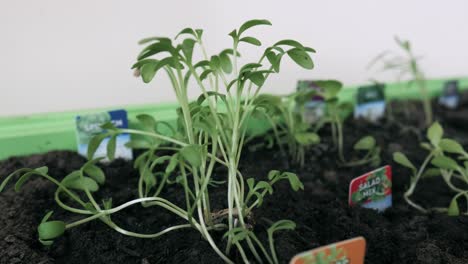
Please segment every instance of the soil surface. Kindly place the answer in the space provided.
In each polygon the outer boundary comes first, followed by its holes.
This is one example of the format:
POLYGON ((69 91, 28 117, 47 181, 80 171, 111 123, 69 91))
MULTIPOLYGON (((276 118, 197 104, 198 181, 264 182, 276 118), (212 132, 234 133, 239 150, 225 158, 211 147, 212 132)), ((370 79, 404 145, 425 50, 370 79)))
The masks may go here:
MULTIPOLYGON (((254 211, 253 220, 254 230, 262 241, 267 244, 265 231, 271 221, 290 218, 298 225, 295 231, 276 232, 275 239, 278 256, 282 263, 287 263, 295 254, 323 245, 363 235, 367 241, 366 263, 374 264, 397 263, 419 264, 468 263, 468 216, 450 217, 444 214, 434 214, 424 215, 409 207, 401 196, 409 183, 409 171, 392 162, 392 153, 401 150, 416 164, 420 164, 426 153, 419 146, 420 140, 425 140, 424 131, 417 128, 423 119, 420 102, 394 102, 393 107, 394 115, 399 124, 386 118, 376 125, 362 120, 347 119, 344 129, 347 158, 351 160, 363 154, 352 151, 352 145, 363 135, 373 135, 382 149, 382 165, 393 165, 393 207, 382 213, 362 208, 348 208, 348 187, 352 179, 376 168, 368 166, 345 168, 337 166, 337 154, 331 143, 329 128, 321 130, 322 143, 306 151, 306 167, 289 166, 287 161, 277 149, 260 148, 251 153, 246 146, 241 163, 242 175, 264 180, 271 169, 297 172, 305 186, 305 191, 293 192, 287 182, 275 184, 273 195, 267 196, 262 206, 254 211)), ((144 264, 167 263, 223 263, 196 231, 188 229, 171 232, 157 239, 138 239, 119 234, 98 220, 70 229, 49 248, 44 248, 37 240, 37 226, 47 211, 54 210, 53 218, 69 222, 77 220, 81 217, 67 213, 54 203, 54 184, 37 177, 27 182, 17 194, 10 185, 0 196, 0 264, 12 263, 107 263, 144 264)), ((72 152, 57 151, 26 157, 13 157, 0 162, 1 179, 18 168, 48 166, 50 174, 59 179, 82 165, 86 160, 72 152)), ((108 179, 97 195, 101 198, 112 197, 115 206, 137 197, 137 173, 130 162, 117 160, 103 167, 108 179)), ((154 233, 181 221, 159 208, 144 208, 138 205, 131 207, 111 216, 115 222, 125 228, 143 233, 154 233)), ((441 121, 447 135, 457 140, 468 148, 468 105, 464 104, 457 110, 446 110, 434 104, 436 119, 441 121)), ((424 206, 448 206, 452 196, 440 178, 427 179, 417 187, 415 199, 424 206)), ((226 208, 224 187, 211 189, 212 208, 220 210, 226 208)), ((185 198, 179 187, 169 186, 162 195, 177 204, 183 204, 185 198)), ((224 179, 226 172, 224 168, 218 167, 215 174, 217 179, 224 179)), ((222 233, 213 235, 222 244, 222 233)), ((234 253, 232 257, 240 262, 240 258, 234 253)))

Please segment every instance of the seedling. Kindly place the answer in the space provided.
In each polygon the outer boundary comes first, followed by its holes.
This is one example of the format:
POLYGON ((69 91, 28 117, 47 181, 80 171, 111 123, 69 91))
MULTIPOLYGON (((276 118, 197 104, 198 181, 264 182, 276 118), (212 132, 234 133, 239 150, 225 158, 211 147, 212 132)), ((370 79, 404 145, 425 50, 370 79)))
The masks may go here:
POLYGON ((395 55, 392 53, 387 51, 383 52, 379 55, 370 63, 369 68, 378 62, 382 62, 384 71, 392 71, 397 73, 397 79, 400 80, 406 76, 409 76, 408 88, 413 84, 414 84, 418 87, 423 105, 425 116, 425 124, 427 128, 433 121, 433 116, 431 104, 431 98, 426 86, 426 79, 424 73, 422 72, 418 63, 419 59, 413 52, 410 41, 405 40, 401 40, 397 37, 395 37, 395 41, 402 50, 404 54, 403 56, 399 55, 395 55))
POLYGON ((257 99, 258 112, 262 113, 269 122, 272 128, 273 135, 271 136, 277 143, 283 153, 288 155, 294 163, 302 167, 304 166, 305 158, 305 152, 309 147, 319 143, 320 139, 316 132, 312 131, 313 126, 305 122, 303 114, 305 103, 315 91, 298 91, 286 96, 278 96, 266 94, 260 95, 257 99), (283 150, 286 145, 287 151, 283 150))
POLYGON ((340 104, 338 98, 338 94, 342 87, 341 82, 331 80, 327 81, 316 82, 318 86, 324 89, 323 94, 327 107, 327 112, 323 122, 331 124, 332 136, 333 142, 338 151, 338 156, 340 163, 344 166, 358 166, 370 163, 373 166, 378 166, 380 163, 380 147, 377 146, 375 139, 371 136, 365 136, 355 143, 353 147, 355 151, 364 151, 367 153, 359 160, 348 161, 345 159, 344 150, 343 120, 349 108, 347 104, 340 104))
MULTIPOLYGON (((103 139, 110 137, 107 147, 109 160, 113 158, 116 146, 116 136, 125 132, 143 137, 131 142, 129 146, 147 149, 144 153, 135 160, 135 166, 139 171, 138 198, 116 207, 108 200, 98 203, 92 195, 104 181, 104 173, 95 165, 97 160, 91 160, 81 169, 69 175, 61 182, 56 181, 41 168, 35 170, 25 169, 15 172, 4 181, 0 189, 15 175, 21 175, 17 184, 21 185, 32 173, 42 176, 57 184, 56 201, 63 209, 86 217, 73 223, 65 224, 65 230, 93 220, 99 219, 118 232, 126 235, 143 238, 155 238, 173 230, 191 228, 199 231, 201 235, 225 262, 231 263, 231 248, 235 247, 245 263, 252 262, 245 250, 249 250, 256 262, 278 263, 273 246, 273 231, 281 229, 290 229, 295 227, 288 222, 278 222, 268 231, 270 240, 270 253, 262 246, 247 221, 254 209, 261 205, 265 195, 273 193, 272 185, 281 180, 288 181, 294 191, 303 189, 303 185, 294 173, 272 171, 268 176, 268 182, 248 179, 238 169, 246 133, 246 123, 260 106, 258 99, 260 91, 269 76, 279 72, 281 60, 286 55, 303 68, 312 69, 314 65, 310 56, 315 51, 294 40, 281 40, 266 48, 258 61, 238 66, 239 46, 245 44, 261 46, 260 40, 245 34, 252 27, 272 24, 266 20, 250 20, 231 32, 233 46, 209 58, 202 40, 203 30, 187 28, 179 33, 175 39, 186 37, 177 45, 171 38, 153 37, 139 41, 145 46, 133 67, 146 83, 151 82, 158 72, 163 71, 168 75, 180 106, 178 110, 178 127, 169 135, 162 135, 159 130, 164 124, 147 115, 138 116, 143 129, 119 129, 110 124, 103 126, 108 131, 91 139, 87 155, 91 158, 103 139), (134 204, 162 207, 187 222, 170 227, 153 234, 141 234, 123 229, 112 221, 110 215, 134 204), (227 208, 219 211, 213 211, 210 206, 209 185, 218 184, 211 179, 215 163, 227 167, 227 208), (161 197, 161 189, 168 183, 176 183, 183 187, 185 198, 184 209, 161 197), (224 230, 227 241, 225 250, 220 249, 210 233, 214 230, 224 230), (203 92, 196 101, 190 103, 187 92, 194 84, 203 92), (75 208, 64 203, 60 197, 65 195, 77 202, 81 208, 75 208), (70 190, 76 189, 85 193, 86 201, 70 190), (158 156, 158 150, 172 150, 170 155, 158 156), (195 46, 203 58, 196 63, 195 46), (156 171, 158 163, 166 166, 165 171, 156 171), (170 177, 177 173, 175 180, 170 177)), ((62 233, 62 225, 53 224, 53 235, 41 236, 42 241, 49 241, 62 233)))
MULTIPOLYGON (((429 127, 426 137, 430 141, 421 143, 421 147, 427 151, 428 153, 421 165, 417 168, 403 153, 397 152, 393 154, 394 161, 401 165, 410 169, 411 173, 410 184, 408 190, 404 193, 404 197, 408 204, 425 214, 431 211, 445 212, 453 216, 460 214, 458 203, 459 198, 463 197, 468 200, 468 154, 459 143, 452 139, 443 137, 443 128, 436 122, 429 127), (412 200, 411 197, 414 193, 416 187, 420 180, 431 177, 442 177, 448 188, 455 193, 450 203, 447 208, 432 207, 426 208, 412 200), (453 156, 458 156, 458 158, 453 158, 453 156)), ((468 214, 468 211, 462 214, 468 214)))

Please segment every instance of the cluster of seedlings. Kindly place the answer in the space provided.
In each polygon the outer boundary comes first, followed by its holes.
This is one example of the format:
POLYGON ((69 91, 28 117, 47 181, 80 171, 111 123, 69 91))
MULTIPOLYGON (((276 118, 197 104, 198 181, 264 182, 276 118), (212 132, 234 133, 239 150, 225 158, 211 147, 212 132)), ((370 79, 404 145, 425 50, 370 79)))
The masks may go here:
MULTIPOLYGON (((316 50, 291 39, 280 40, 262 51, 258 61, 239 65, 239 48, 243 45, 261 46, 261 41, 247 34, 252 27, 271 25, 268 20, 250 20, 231 32, 232 47, 208 57, 203 40, 203 31, 199 29, 185 28, 173 39, 162 37, 152 37, 139 41, 144 47, 138 56, 133 68, 145 83, 151 82, 160 71, 166 73, 170 80, 179 104, 176 128, 147 114, 137 116, 142 129, 118 129, 109 123, 103 126, 106 132, 93 138, 89 145, 88 162, 59 181, 49 175, 46 167, 31 169, 21 169, 8 176, 1 184, 0 191, 4 189, 9 181, 18 176, 15 187, 17 191, 33 175, 46 178, 57 186, 54 197, 57 204, 64 210, 82 216, 80 220, 69 223, 57 220, 51 220, 52 212, 46 214, 38 228, 40 242, 47 246, 69 229, 97 219, 116 231, 125 235, 141 238, 156 238, 174 230, 191 228, 197 230, 225 263, 234 263, 232 258, 234 249, 244 262, 278 263, 274 240, 276 231, 295 229, 295 222, 285 219, 274 222, 267 230, 269 244, 263 244, 254 232, 249 218, 267 196, 273 194, 275 184, 280 181, 287 181, 295 192, 305 188, 295 173, 272 170, 265 181, 258 181, 243 174, 238 166, 247 138, 247 123, 251 118, 262 117, 270 122, 272 129, 265 137, 269 143, 278 145, 282 152, 295 164, 301 166, 305 163, 306 149, 320 143, 319 130, 328 124, 331 128, 332 137, 337 153, 337 159, 341 166, 380 165, 380 149, 373 136, 366 136, 354 144, 354 149, 363 155, 360 160, 347 160, 344 151, 343 123, 348 107, 339 102, 338 96, 343 84, 334 80, 317 81, 322 90, 298 91, 286 96, 279 96, 261 93, 264 83, 271 75, 279 73, 281 62, 287 57, 304 69, 312 69, 314 65, 311 56, 316 50), (96 201, 95 194, 107 179, 98 164, 102 158, 94 158, 94 154, 103 140, 108 138, 107 153, 110 160, 114 158, 117 135, 127 133, 135 136, 128 146, 134 149, 140 149, 141 153, 134 161, 134 168, 139 171, 138 197, 120 205, 113 204, 112 199, 96 201), (175 225, 151 234, 138 233, 122 228, 112 220, 112 214, 134 205, 163 208, 175 216, 184 220, 183 224, 175 225), (324 98, 326 109, 322 118, 315 123, 306 122, 302 113, 306 102, 315 94, 324 98), (163 189, 169 185, 177 185, 183 190, 185 201, 184 205, 177 205, 163 197, 163 189), (226 209, 212 210, 209 190, 213 188, 226 188, 226 209), (226 166, 227 172, 223 181, 213 180, 215 166, 226 166), (202 91, 197 100, 190 101, 187 92, 196 86, 202 91), (214 231, 224 233, 224 240, 222 244, 212 237, 214 231)), ((450 139, 442 138, 442 128, 436 123, 427 130, 430 143, 423 143, 422 147, 428 150, 428 156, 418 170, 402 153, 395 153, 395 161, 409 168, 414 175, 405 197, 410 205, 423 212, 429 212, 431 208, 424 208, 410 199, 419 180, 425 177, 441 176, 456 194, 448 208, 432 208, 437 211, 447 211, 451 216, 460 214, 457 201, 461 196, 468 197, 468 190, 454 184, 453 180, 468 184, 468 155, 459 144, 450 139), (452 155, 460 155, 458 162, 452 155)), ((424 92, 424 78, 418 68, 408 42, 399 42, 409 56, 409 60, 386 62, 386 68, 398 68, 413 75, 415 81, 424 92)), ((432 122, 430 107, 427 111, 427 123, 432 122)))

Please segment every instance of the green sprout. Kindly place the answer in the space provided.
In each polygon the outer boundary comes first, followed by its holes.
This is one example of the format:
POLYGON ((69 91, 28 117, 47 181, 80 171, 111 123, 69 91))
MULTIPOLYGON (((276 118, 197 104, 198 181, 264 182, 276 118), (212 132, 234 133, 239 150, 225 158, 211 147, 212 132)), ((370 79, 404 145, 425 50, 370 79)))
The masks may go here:
MULTIPOLYGON (((426 137, 430 141, 421 143, 421 147, 429 152, 418 169, 403 153, 399 152, 394 153, 393 156, 395 162, 411 170, 410 186, 404 194, 405 199, 409 205, 424 213, 432 211, 441 212, 445 212, 452 216, 459 215, 460 211, 458 205, 458 198, 463 197, 468 201, 468 188, 463 188, 458 185, 468 186, 468 154, 459 143, 452 139, 448 138, 443 138, 443 129, 439 123, 435 122, 428 128, 426 137), (411 198, 419 181, 431 177, 441 177, 449 189, 455 194, 447 208, 441 208, 435 207, 425 208, 414 201, 411 198), (458 155, 458 159, 452 157, 458 155)), ((468 212, 463 213, 467 216, 468 212)))
POLYGON ((354 144, 353 149, 360 152, 364 151, 365 153, 361 159, 357 160, 349 161, 345 158, 344 151, 344 143, 343 126, 344 118, 349 110, 349 105, 339 103, 338 94, 342 88, 342 83, 334 80, 329 80, 325 81, 317 81, 316 84, 323 89, 322 95, 325 99, 327 110, 326 115, 321 122, 329 123, 331 127, 333 144, 337 148, 339 161, 342 166, 358 166, 366 164, 370 164, 373 166, 377 166, 381 163, 380 154, 380 148, 376 143, 375 137, 370 136, 366 136, 362 138, 354 144))
POLYGON ((267 135, 265 138, 271 142, 276 141, 282 153, 286 156, 286 151, 284 146, 286 146, 288 155, 294 163, 298 164, 303 168, 305 161, 305 152, 309 147, 320 143, 320 138, 316 132, 311 131, 312 125, 305 122, 303 115, 304 105, 315 91, 298 91, 286 96, 281 96, 266 94, 262 94, 258 96, 256 104, 258 113, 264 116, 269 122, 272 128, 273 135, 267 135))
POLYGON ((413 52, 411 44, 408 40, 401 40, 395 36, 395 40, 398 45, 404 52, 404 56, 394 55, 390 51, 385 51, 378 55, 369 65, 369 68, 378 62, 382 62, 384 71, 393 71, 398 74, 397 79, 400 80, 406 76, 409 76, 408 88, 413 84, 417 86, 421 95, 425 116, 425 125, 427 127, 433 123, 433 115, 430 95, 427 88, 425 75, 421 70, 418 63, 419 59, 413 52))
POLYGON ((187 28, 183 30, 173 39, 162 37, 153 37, 142 40, 140 44, 145 45, 132 68, 140 75, 145 83, 151 82, 159 72, 165 72, 169 78, 180 106, 178 110, 177 129, 148 115, 137 116, 142 129, 117 129, 110 123, 103 126, 106 132, 96 136, 89 142, 88 156, 90 160, 79 170, 72 172, 60 182, 47 174, 47 168, 31 169, 21 169, 6 178, 0 187, 0 192, 12 178, 19 175, 18 187, 31 175, 39 175, 56 184, 55 201, 63 210, 84 216, 81 220, 63 225, 53 221, 48 223, 48 214, 39 230, 41 240, 50 245, 52 240, 68 229, 95 220, 100 220, 119 233, 137 238, 156 238, 174 230, 189 228, 197 230, 219 256, 227 263, 233 263, 230 257, 232 248, 236 248, 245 263, 252 262, 246 253, 248 249, 256 262, 278 263, 272 244, 274 230, 292 229, 293 225, 279 224, 268 231, 270 240, 270 253, 264 248, 256 237, 248 220, 255 208, 261 205, 265 195, 273 193, 273 185, 279 181, 287 181, 295 192, 304 188, 297 175, 288 172, 270 171, 267 181, 247 180, 238 168, 247 132, 247 123, 261 106, 258 99, 261 89, 270 75, 278 73, 282 59, 287 56, 304 69, 310 69, 314 67, 310 54, 316 51, 294 40, 281 40, 263 50, 258 61, 238 66, 239 46, 245 44, 261 46, 260 40, 244 34, 253 27, 272 24, 266 20, 249 20, 229 34, 233 41, 232 47, 208 57, 202 38, 203 30, 187 28), (128 146, 144 150, 142 154, 134 160, 134 166, 139 171, 138 197, 115 207, 110 198, 99 203, 93 195, 105 181, 104 173, 97 165, 98 159, 91 159, 100 145, 107 140, 107 153, 109 160, 113 160, 116 147, 116 136, 125 133, 135 136, 128 146), (153 234, 142 234, 123 229, 112 221, 111 214, 138 203, 145 207, 159 206, 187 222, 169 227, 153 234), (228 208, 217 211, 211 209, 209 186, 226 186, 228 208), (162 191, 167 184, 177 184, 184 190, 185 202, 184 206, 179 206, 162 197, 162 191), (227 167, 228 171, 224 180, 216 181, 212 178, 215 165, 227 167), (212 231, 223 231, 227 240, 226 247, 223 251, 212 236, 212 231), (189 101, 188 91, 196 87, 203 91, 196 101, 189 101), (63 197, 71 198, 75 207, 64 202, 63 197), (201 60, 194 59, 200 54, 201 60))

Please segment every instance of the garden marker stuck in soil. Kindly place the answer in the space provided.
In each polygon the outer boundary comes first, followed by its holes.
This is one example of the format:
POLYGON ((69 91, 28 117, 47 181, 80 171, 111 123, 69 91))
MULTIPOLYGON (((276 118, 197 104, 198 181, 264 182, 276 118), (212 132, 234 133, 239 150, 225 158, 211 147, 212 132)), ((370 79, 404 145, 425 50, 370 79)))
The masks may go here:
MULTIPOLYGON (((92 138, 106 131, 101 126, 107 123, 112 123, 117 128, 124 129, 128 128, 127 112, 124 110, 116 110, 112 111, 76 116, 76 130, 78 153, 87 158, 88 148, 89 144, 92 138)), ((94 154, 93 158, 106 157, 107 151, 109 147, 113 147, 115 150, 115 158, 122 158, 128 160, 132 160, 132 150, 124 145, 130 141, 130 134, 124 133, 119 135, 105 138, 101 143, 94 154)))
POLYGON ((439 98, 439 104, 446 107, 450 109, 454 109, 458 107, 460 99, 459 87, 458 82, 457 80, 453 80, 449 81, 446 81, 444 85, 442 94, 439 98))
MULTIPOLYGON (((312 124, 318 121, 324 115, 325 109, 325 102, 323 97, 317 94, 313 94, 308 102, 305 103, 303 113, 303 118, 306 123, 312 124)), ((323 89, 316 84, 316 82, 309 80, 299 80, 297 84, 297 91, 312 90, 318 92, 323 92, 323 89)))
POLYGON ((295 256, 290 262, 290 264, 363 264, 364 262, 366 250, 366 241, 364 237, 359 237, 347 240, 321 247, 305 252, 295 256))
POLYGON ((374 122, 383 117, 385 113, 385 109, 386 105, 385 100, 384 84, 376 84, 374 85, 359 87, 357 93, 357 99, 354 111, 355 118, 363 118, 368 120, 374 122))
POLYGON ((391 167, 388 165, 353 179, 350 184, 349 191, 349 206, 360 205, 365 208, 375 209, 379 211, 383 211, 392 206, 392 176, 391 167))

